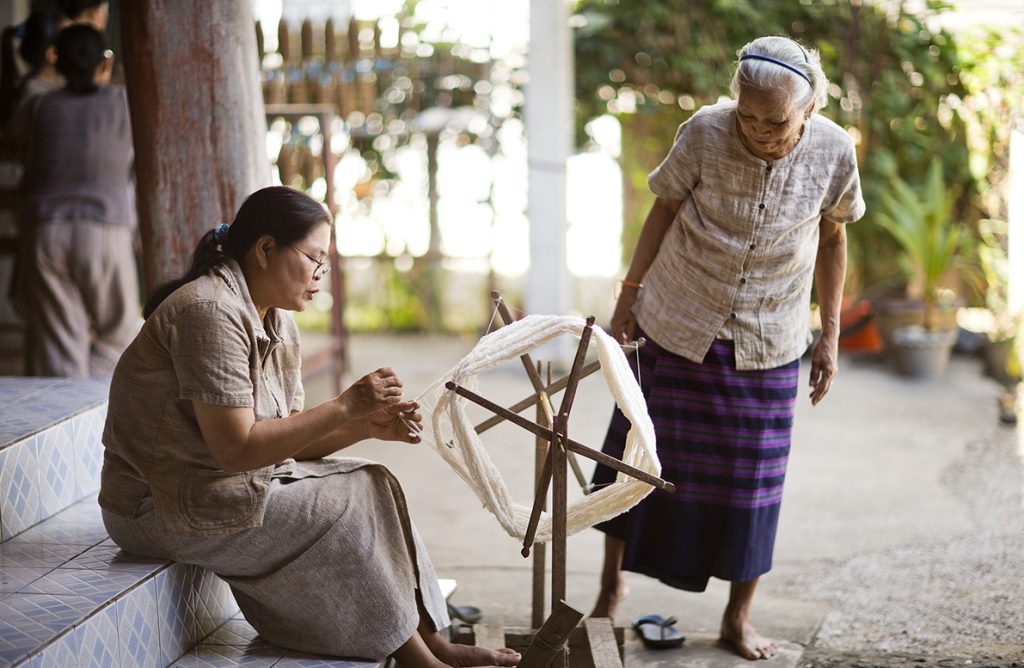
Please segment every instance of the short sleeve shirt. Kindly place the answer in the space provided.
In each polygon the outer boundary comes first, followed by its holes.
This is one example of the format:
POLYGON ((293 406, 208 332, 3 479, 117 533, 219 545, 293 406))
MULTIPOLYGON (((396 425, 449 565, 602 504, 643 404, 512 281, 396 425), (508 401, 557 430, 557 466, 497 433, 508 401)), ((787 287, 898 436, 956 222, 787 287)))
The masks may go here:
POLYGON ((156 509, 184 534, 206 535, 259 525, 273 466, 229 475, 216 466, 202 437, 192 402, 253 409, 256 421, 284 417, 303 408, 299 333, 290 313, 272 308, 262 322, 250 298, 244 275, 237 263, 229 259, 210 273, 179 288, 158 307, 120 359, 111 382, 107 419, 103 435, 105 454, 99 503, 105 510, 132 517, 144 496, 152 495, 156 509))
POLYGON ((645 277, 633 311, 640 325, 659 345, 689 360, 701 362, 716 337, 724 331, 734 340, 737 369, 770 369, 798 359, 811 341, 809 305, 821 218, 842 224, 856 221, 865 213, 853 141, 843 129, 821 116, 812 114, 795 149, 779 160, 766 161, 753 156, 741 142, 735 122, 735 102, 726 102, 703 108, 680 127, 669 155, 649 176, 649 186, 656 196, 683 201, 645 277))

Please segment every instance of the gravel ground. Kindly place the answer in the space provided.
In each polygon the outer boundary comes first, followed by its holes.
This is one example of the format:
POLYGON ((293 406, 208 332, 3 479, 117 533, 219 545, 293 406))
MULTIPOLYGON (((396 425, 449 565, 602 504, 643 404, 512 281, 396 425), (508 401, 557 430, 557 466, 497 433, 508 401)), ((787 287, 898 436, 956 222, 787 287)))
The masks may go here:
POLYGON ((963 456, 944 469, 941 483, 968 506, 974 524, 971 532, 944 541, 943 516, 933 517, 934 540, 868 553, 838 562, 822 561, 814 564, 801 577, 773 583, 774 591, 827 604, 830 608, 801 666, 955 665, 1024 666, 1024 525, 1021 444, 1016 430, 1001 429, 965 445, 963 456))

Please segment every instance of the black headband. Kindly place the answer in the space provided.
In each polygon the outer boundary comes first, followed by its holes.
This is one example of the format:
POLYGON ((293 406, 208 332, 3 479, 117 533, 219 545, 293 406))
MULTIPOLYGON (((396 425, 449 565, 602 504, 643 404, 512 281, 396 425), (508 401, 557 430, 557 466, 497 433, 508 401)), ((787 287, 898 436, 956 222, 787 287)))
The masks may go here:
POLYGON ((759 54, 748 54, 740 57, 741 62, 745 60, 752 59, 760 60, 773 63, 785 68, 797 74, 811 85, 811 82, 806 73, 791 65, 780 60, 759 54))

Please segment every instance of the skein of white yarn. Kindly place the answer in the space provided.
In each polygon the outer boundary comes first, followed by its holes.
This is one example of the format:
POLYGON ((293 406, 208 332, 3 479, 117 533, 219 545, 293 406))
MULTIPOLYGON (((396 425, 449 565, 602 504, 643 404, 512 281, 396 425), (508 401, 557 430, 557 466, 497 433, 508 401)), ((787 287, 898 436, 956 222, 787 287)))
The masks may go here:
MULTIPOLYGON (((521 542, 525 535, 532 507, 514 502, 499 471, 490 458, 465 411, 465 400, 444 387, 449 380, 467 389, 476 390, 476 376, 565 333, 581 336, 585 323, 582 318, 570 316, 529 316, 484 336, 464 359, 417 398, 432 425, 420 435, 470 487, 507 533, 521 542)), ((615 401, 632 425, 627 438, 622 462, 656 476, 660 475, 661 467, 656 451, 654 429, 641 391, 618 344, 599 327, 593 326, 591 341, 597 348, 602 375, 615 401)), ((619 472, 614 483, 571 503, 567 511, 567 531, 570 535, 620 514, 635 505, 654 488, 619 472)), ((541 515, 535 542, 545 542, 551 539, 551 515, 546 512, 541 515)))

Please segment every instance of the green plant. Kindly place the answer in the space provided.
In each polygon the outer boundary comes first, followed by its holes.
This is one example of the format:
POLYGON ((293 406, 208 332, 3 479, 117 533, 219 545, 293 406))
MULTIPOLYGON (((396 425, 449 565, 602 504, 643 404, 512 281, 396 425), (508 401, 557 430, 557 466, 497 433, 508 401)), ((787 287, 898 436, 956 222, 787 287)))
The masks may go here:
POLYGON ((991 341, 1006 341, 1016 339, 1020 331, 1022 320, 1022 313, 1018 310, 1011 309, 1009 298, 1009 260, 1006 248, 1008 225, 1005 220, 993 219, 984 219, 979 222, 978 229, 980 240, 977 250, 985 285, 984 292, 986 308, 993 318, 987 333, 991 341))
POLYGON ((890 177, 890 188, 880 194, 881 210, 876 215, 875 221, 896 240, 904 254, 903 258, 910 278, 909 289, 911 297, 921 297, 925 306, 925 327, 930 330, 934 328, 936 307, 942 278, 953 267, 961 241, 961 225, 953 220, 953 210, 956 200, 955 194, 947 189, 942 162, 936 157, 929 167, 925 181, 920 193, 898 176, 890 177))

